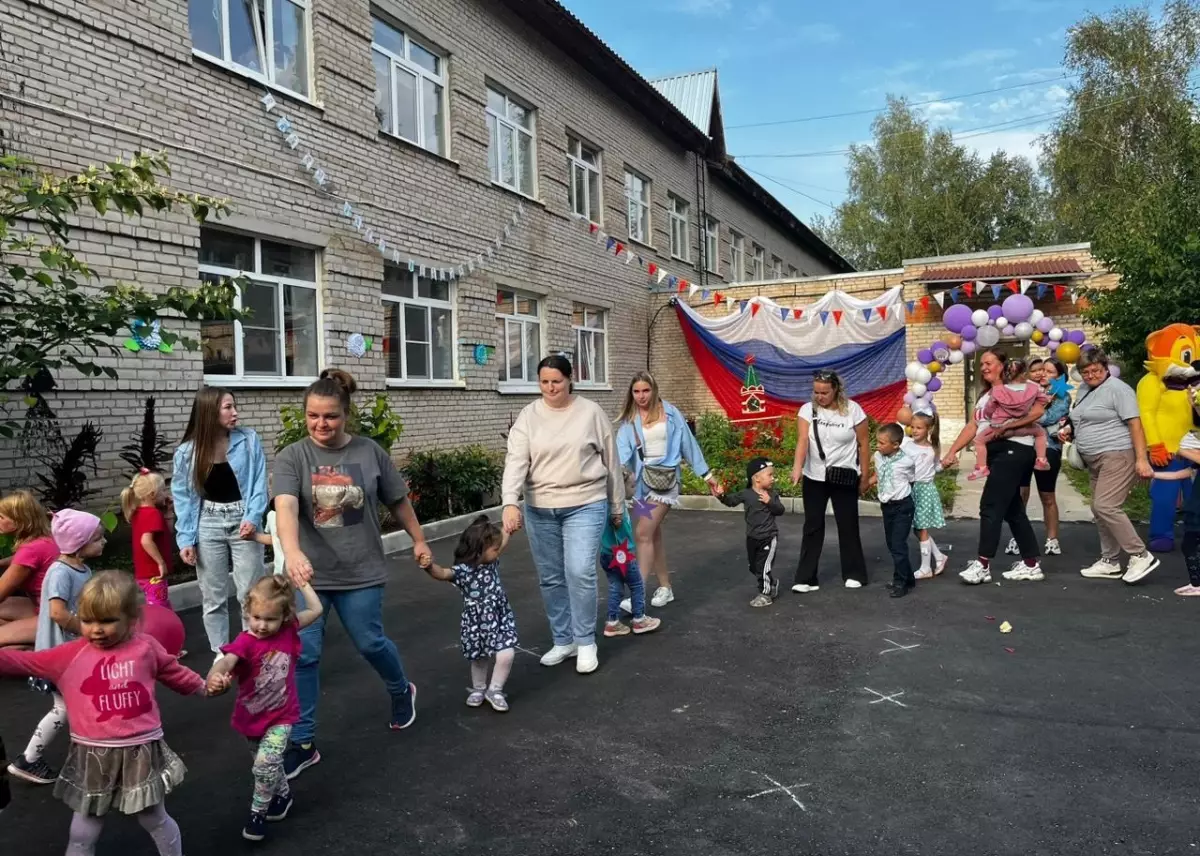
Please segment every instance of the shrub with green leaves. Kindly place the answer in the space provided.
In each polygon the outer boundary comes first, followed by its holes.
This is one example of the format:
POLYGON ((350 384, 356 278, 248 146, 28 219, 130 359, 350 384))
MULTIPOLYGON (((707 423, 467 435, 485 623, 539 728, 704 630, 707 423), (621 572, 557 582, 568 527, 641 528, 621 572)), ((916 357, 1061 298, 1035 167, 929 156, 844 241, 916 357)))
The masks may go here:
POLYGON ((470 446, 452 450, 436 450, 413 452, 403 468, 410 490, 410 498, 419 519, 424 522, 459 516, 481 510, 488 506, 501 485, 504 463, 502 454, 479 446, 470 446))
MULTIPOLYGON (((347 428, 349 433, 364 437, 375 441, 390 455, 404 432, 403 422, 392 409, 385 393, 377 393, 366 410, 352 402, 347 428)), ((286 405, 280 408, 281 428, 276 437, 275 448, 277 452, 303 439, 308 436, 303 406, 286 405)))

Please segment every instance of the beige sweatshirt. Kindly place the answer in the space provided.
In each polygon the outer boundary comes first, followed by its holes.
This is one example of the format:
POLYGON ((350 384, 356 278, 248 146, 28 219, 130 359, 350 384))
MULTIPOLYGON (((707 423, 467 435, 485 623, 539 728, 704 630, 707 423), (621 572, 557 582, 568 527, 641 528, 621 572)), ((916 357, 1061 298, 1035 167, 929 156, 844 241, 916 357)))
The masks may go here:
POLYGON ((517 505, 523 492, 526 504, 534 507, 564 508, 590 504, 607 498, 612 508, 621 508, 625 497, 624 484, 611 422, 600 406, 591 400, 575 396, 571 404, 562 410, 551 409, 539 398, 521 411, 509 432, 506 461, 502 485, 503 505, 517 505))

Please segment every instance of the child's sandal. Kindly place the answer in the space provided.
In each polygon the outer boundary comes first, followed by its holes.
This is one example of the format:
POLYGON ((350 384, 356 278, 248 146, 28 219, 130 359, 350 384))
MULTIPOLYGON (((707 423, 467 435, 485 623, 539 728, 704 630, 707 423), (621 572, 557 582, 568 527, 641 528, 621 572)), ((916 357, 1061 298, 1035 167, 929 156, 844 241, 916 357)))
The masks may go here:
POLYGON ((473 688, 468 688, 469 694, 466 700, 466 705, 470 707, 476 708, 480 707, 484 704, 486 696, 486 688, 473 688))
POLYGON ((486 699, 495 711, 500 712, 509 712, 509 705, 503 690, 491 688, 486 691, 486 699))

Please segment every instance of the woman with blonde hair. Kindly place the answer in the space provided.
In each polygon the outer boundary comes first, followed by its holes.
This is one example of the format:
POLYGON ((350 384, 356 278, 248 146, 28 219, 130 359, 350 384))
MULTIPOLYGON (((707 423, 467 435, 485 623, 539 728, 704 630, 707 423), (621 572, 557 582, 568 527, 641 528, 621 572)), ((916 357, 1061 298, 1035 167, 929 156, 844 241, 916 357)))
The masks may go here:
POLYGON ((264 570, 264 549, 254 538, 267 507, 267 477, 265 456, 260 439, 254 431, 240 426, 234 394, 219 387, 203 386, 196 395, 184 437, 174 456, 174 477, 171 484, 176 516, 176 540, 183 562, 195 566, 203 604, 203 621, 210 648, 219 660, 221 647, 229 642, 229 581, 232 576, 240 604, 264 570))
POLYGON ((793 592, 805 593, 819 590, 818 567, 824 541, 826 507, 831 503, 838 532, 842 576, 846 588, 857 589, 867 583, 867 570, 859 532, 858 500, 868 487, 870 454, 867 416, 858 404, 847 397, 844 382, 836 372, 823 370, 813 373, 812 400, 802 406, 798 414, 797 444, 792 472, 792 484, 803 481, 804 524, 802 545, 793 592))
MULTIPOLYGON (((651 572, 656 576, 658 587, 651 598, 651 605, 659 609, 674 600, 663 544, 661 528, 670 508, 678 504, 681 484, 681 464, 685 461, 696 474, 707 481, 711 492, 717 493, 716 482, 696 440, 678 408, 661 398, 657 382, 649 372, 643 371, 635 374, 630 384, 618 422, 617 445, 622 467, 630 474, 634 483, 633 500, 651 505, 648 513, 634 513, 634 524, 638 561, 647 583, 651 572)), ((627 600, 621 606, 629 612, 627 600)))

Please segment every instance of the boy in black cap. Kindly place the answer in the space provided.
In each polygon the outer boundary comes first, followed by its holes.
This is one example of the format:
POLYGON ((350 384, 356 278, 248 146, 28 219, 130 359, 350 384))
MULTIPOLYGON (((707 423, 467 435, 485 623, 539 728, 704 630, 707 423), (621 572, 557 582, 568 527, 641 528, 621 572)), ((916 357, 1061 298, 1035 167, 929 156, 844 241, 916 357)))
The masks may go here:
POLYGON ((765 457, 756 457, 749 462, 747 468, 747 488, 731 495, 719 494, 718 499, 729 508, 744 504, 746 527, 746 543, 750 572, 755 576, 759 593, 751 602, 751 607, 765 607, 771 605, 778 593, 779 583, 771 571, 777 548, 777 527, 775 518, 786 511, 778 494, 772 487, 774 482, 773 463, 765 457))

